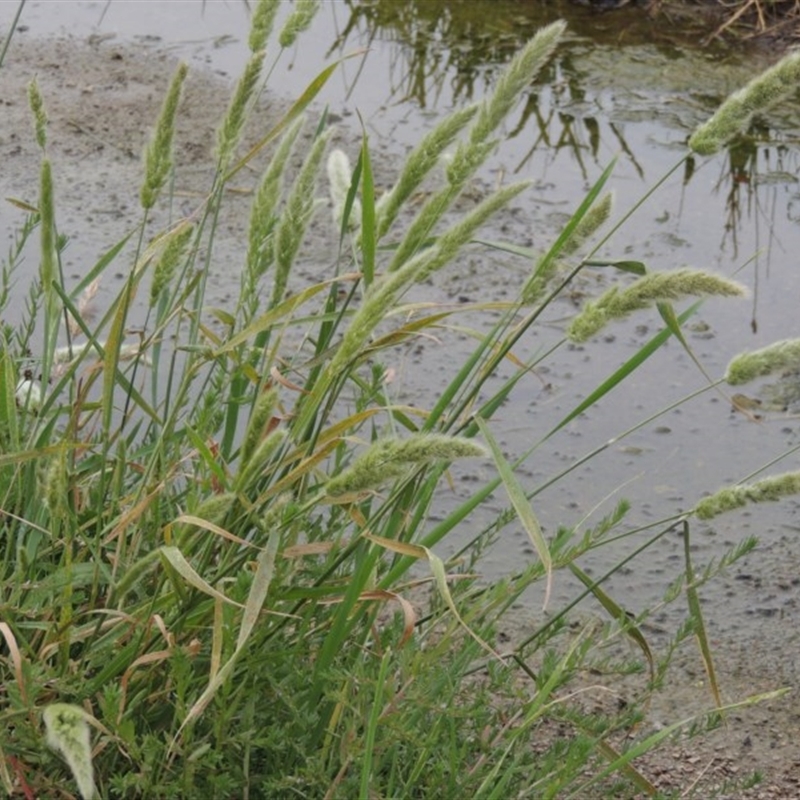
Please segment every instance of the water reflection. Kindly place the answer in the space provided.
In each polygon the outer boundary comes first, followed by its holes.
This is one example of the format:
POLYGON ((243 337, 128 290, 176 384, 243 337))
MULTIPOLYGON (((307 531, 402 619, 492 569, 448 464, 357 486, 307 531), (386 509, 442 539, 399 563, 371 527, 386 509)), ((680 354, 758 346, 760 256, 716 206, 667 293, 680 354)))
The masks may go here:
POLYGON ((541 23, 521 14, 516 3, 503 1, 487 3, 479 0, 427 0, 423 2, 399 2, 345 0, 350 16, 331 50, 339 52, 348 40, 357 38, 369 45, 377 38, 402 45, 396 50, 390 82, 390 101, 399 102, 411 100, 423 109, 440 104, 446 81, 450 104, 469 102, 490 83, 493 72, 512 57, 522 43, 532 36, 541 23))
MULTIPOLYGON (((509 0, 429 0, 398 3, 393 0, 344 0, 348 15, 331 48, 331 55, 378 42, 388 57, 387 105, 441 113, 482 97, 501 68, 538 28, 558 17, 567 17, 572 34, 520 101, 519 107, 505 132, 503 172, 535 180, 555 204, 574 207, 613 156, 622 155, 616 181, 620 209, 633 204, 683 156, 688 135, 728 94, 766 64, 752 53, 687 47, 699 34, 691 30, 685 38, 673 28, 668 36, 641 11, 626 9, 602 14, 567 3, 522 3, 509 0)), ((795 220, 800 214, 795 179, 799 168, 797 142, 775 131, 797 130, 796 113, 783 111, 777 116, 754 122, 747 135, 733 144, 724 158, 685 161, 681 184, 665 187, 666 206, 655 213, 646 229, 632 232, 627 247, 647 250, 653 267, 675 266, 675 253, 692 246, 698 262, 731 272, 746 264, 752 275, 754 306, 751 328, 758 329, 759 274, 797 246, 795 220)), ((358 74, 352 77, 351 92, 358 81, 380 80, 367 52, 358 74)))

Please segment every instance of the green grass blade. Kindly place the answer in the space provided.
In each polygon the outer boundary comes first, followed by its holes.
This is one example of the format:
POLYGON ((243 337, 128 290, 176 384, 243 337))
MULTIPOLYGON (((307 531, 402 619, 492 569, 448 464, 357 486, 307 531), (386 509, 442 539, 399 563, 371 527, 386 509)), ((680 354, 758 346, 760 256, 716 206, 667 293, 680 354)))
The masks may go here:
MULTIPOLYGON (((708 711, 688 717, 665 727, 626 750, 622 755, 593 777, 579 786, 574 792, 567 796, 564 800, 582 800, 587 797, 587 790, 593 785, 623 768, 636 758, 650 751, 662 741, 678 731, 705 717, 709 716, 708 711)), ((716 715, 721 712, 726 712, 779 698, 787 693, 789 689, 778 690, 748 697, 741 701, 722 707, 711 713, 716 715)))
POLYGON ((390 648, 383 654, 376 682, 375 690, 366 730, 364 746, 364 755, 361 774, 360 789, 359 797, 367 798, 371 796, 370 787, 373 768, 374 751, 377 729, 382 710, 384 686, 385 686, 391 661, 393 655, 390 648))
POLYGON ((13 360, 4 348, 0 352, 0 437, 0 442, 12 452, 18 451, 20 447, 17 404, 16 397, 17 380, 13 360))
POLYGON ((573 215, 547 253, 538 264, 537 273, 547 272, 549 266, 558 256, 563 248, 572 237, 581 222, 599 196, 603 188, 610 177, 616 164, 616 156, 609 164, 586 195, 573 215))
POLYGON ((128 242, 135 231, 131 231, 104 253, 97 262, 69 293, 69 297, 74 300, 97 278, 101 275, 109 265, 113 263, 124 247, 128 242))
POLYGON ((589 590, 605 609, 623 628, 627 636, 632 639, 642 651, 648 663, 651 679, 655 676, 655 661, 653 655, 645 638, 639 629, 632 621, 625 610, 621 607, 607 594, 603 590, 597 582, 593 580, 574 563, 570 563, 569 567, 572 572, 589 590))
POLYGON ((363 132, 361 158, 363 165, 363 170, 361 178, 362 190, 362 227, 361 231, 362 267, 365 285, 368 286, 374 281, 376 253, 376 225, 374 180, 366 132, 363 132))
MULTIPOLYGON (((72 380, 80 364, 89 354, 93 349, 99 359, 105 363, 108 341, 104 346, 99 343, 95 334, 86 325, 78 309, 71 298, 66 294, 60 286, 55 287, 72 319, 80 328, 82 333, 87 339, 88 346, 81 348, 69 368, 54 386, 42 409, 42 414, 46 413, 50 408, 66 385, 72 380)), ((147 402, 118 368, 115 378, 119 385, 138 407, 142 410, 154 421, 160 424, 161 420, 154 408, 147 402)))
POLYGON ((349 54, 334 62, 324 69, 315 77, 281 120, 244 155, 229 171, 225 176, 225 182, 227 182, 250 162, 264 147, 274 140, 297 119, 322 89, 330 77, 343 61, 358 54, 349 54))
MULTIPOLYGON (((551 430, 546 438, 549 438, 588 408, 594 404, 627 378, 631 374, 666 342, 672 334, 671 328, 667 327, 656 335, 629 359, 605 381, 592 392, 574 409, 551 430)), ((703 302, 699 301, 692 305, 677 318, 680 323, 691 317, 703 302)))
POLYGON ((487 424, 480 416, 476 416, 475 421, 481 433, 489 446, 501 479, 520 521, 528 535, 546 571, 547 579, 544 603, 545 609, 548 604, 551 590, 553 567, 551 555, 540 525, 526 496, 509 463, 504 456, 498 444, 490 432, 487 424))
POLYGON ((250 636, 257 622, 263 608, 274 574, 275 562, 280 541, 280 528, 274 528, 269 534, 267 545, 261 552, 257 560, 256 570, 244 609, 242 620, 237 640, 237 650, 243 647, 250 636))
POLYGON ((226 341, 213 352, 215 358, 232 351, 260 333, 274 326, 285 317, 292 314, 294 310, 334 283, 350 279, 355 280, 357 275, 339 276, 314 285, 292 296, 262 315, 240 332, 226 341))
POLYGON ((717 707, 721 709, 723 705, 710 645, 706 631, 700 600, 695 584, 695 575, 692 563, 690 541, 690 529, 688 519, 683 522, 683 532, 686 578, 686 586, 687 600, 690 612, 694 621, 694 628, 705 669, 709 680, 709 685, 717 707))
POLYGON ((584 262, 584 266, 591 267, 613 267, 621 271, 638 276, 644 276, 647 272, 646 266, 643 262, 630 260, 614 260, 610 261, 600 260, 588 260, 584 262))
POLYGON ((241 608, 241 605, 217 590, 201 577, 186 559, 178 548, 174 546, 162 546, 159 550, 162 559, 170 565, 187 584, 209 596, 231 605, 241 608))
POLYGON ((414 559, 427 561, 431 569, 437 589, 439 593, 456 620, 481 648, 498 660, 502 662, 503 658, 466 623, 458 610, 448 586, 448 578, 443 562, 432 550, 423 546, 394 540, 367 533, 363 537, 385 549, 414 559))
POLYGON ((339 237, 340 248, 345 240, 347 233, 350 228, 350 223, 352 210, 356 200, 360 183, 363 165, 363 150, 360 154, 352 173, 350 185, 345 199, 340 228, 340 239, 339 237))

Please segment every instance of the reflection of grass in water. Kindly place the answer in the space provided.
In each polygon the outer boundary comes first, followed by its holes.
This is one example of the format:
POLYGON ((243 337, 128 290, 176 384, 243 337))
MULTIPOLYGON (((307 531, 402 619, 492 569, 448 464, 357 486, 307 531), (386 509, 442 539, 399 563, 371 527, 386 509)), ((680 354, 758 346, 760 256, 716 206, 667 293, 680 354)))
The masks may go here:
POLYGON ((761 391, 763 398, 769 407, 792 413, 800 413, 800 367, 797 371, 785 373, 778 382, 765 385, 761 391))
POLYGON ((351 34, 366 27, 369 39, 374 37, 389 38, 402 44, 395 69, 400 76, 399 85, 393 88, 395 100, 412 99, 425 109, 442 90, 444 81, 449 80, 454 102, 472 101, 477 89, 484 91, 499 67, 507 63, 539 26, 525 17, 515 3, 501 2, 446 2, 442 0, 431 0, 424 2, 362 2, 347 0, 350 16, 331 50, 339 50, 351 34))
MULTIPOLYGON (((402 45, 395 52, 394 73, 399 76, 390 93, 397 102, 415 101, 421 108, 437 105, 446 85, 450 101, 456 106, 490 90, 502 65, 506 64, 542 23, 553 19, 553 10, 535 10, 539 6, 483 0, 450 3, 443 0, 427 2, 361 2, 347 0, 352 13, 329 52, 343 52, 349 36, 365 27, 368 40, 380 36, 395 39, 402 45)), ((584 101, 583 78, 565 49, 556 62, 546 65, 533 84, 523 92, 518 116, 507 134, 509 138, 528 136, 532 143, 514 169, 518 172, 530 158, 542 151, 555 155, 561 151, 569 152, 586 180, 590 177, 584 162, 587 157, 597 164, 602 134, 598 120, 592 115, 575 115, 571 107, 584 101), (544 101, 539 92, 544 86, 556 87, 544 101), (535 135, 531 136, 529 127, 534 126, 535 135)), ((638 172, 643 173, 620 128, 611 123, 607 134, 628 155, 638 172)), ((370 56, 364 55, 364 69, 370 56)), ((353 80, 358 80, 360 69, 353 80)))
MULTIPOLYGON (((561 36, 555 25, 525 47, 478 110, 439 124, 408 159, 388 199, 375 198, 369 141, 364 137, 348 190, 338 181, 339 236, 330 239, 337 270, 294 295, 284 291, 314 211, 327 134, 321 123, 296 176, 285 167, 301 143, 299 118, 334 69, 324 71, 283 118, 242 158, 237 147, 262 71, 261 35, 219 130, 216 173, 201 206, 148 242, 147 219, 170 185, 173 116, 183 72, 179 72, 149 153, 140 225, 108 250, 73 287, 64 279, 43 108, 38 101, 43 166, 39 200, 19 238, 39 232, 46 254, 21 326, 4 326, 0 361, 0 582, 3 593, 0 780, 7 791, 53 797, 67 778, 59 763, 43 750, 40 721, 44 712, 51 742, 65 757, 84 794, 123 797, 430 797, 587 796, 592 783, 611 777, 652 795, 655 789, 630 761, 691 722, 692 712, 620 753, 608 740, 632 734, 649 694, 664 683, 672 647, 695 635, 716 703, 721 702, 697 595, 702 584, 754 547, 749 538, 700 570, 694 569, 686 511, 637 531, 622 531, 627 504, 551 533, 542 530, 531 503, 549 485, 570 479, 573 463, 534 489, 522 482, 519 469, 543 445, 619 387, 672 336, 689 349, 680 327, 695 307, 678 314, 670 306, 685 294, 730 293, 730 282, 694 271, 651 273, 638 260, 603 262, 580 256, 611 209, 601 193, 612 172, 609 166, 537 265, 524 297, 469 308, 490 315, 490 332, 478 333, 464 320, 475 347, 464 360, 454 358, 445 388, 431 409, 396 404, 390 379, 398 345, 426 336, 446 342, 459 309, 404 302, 407 289, 460 258, 480 225, 525 186, 502 187, 447 225, 447 213, 494 146, 492 137, 561 36), (599 385, 591 387, 552 429, 532 431, 525 454, 512 462, 492 430, 492 418, 551 353, 522 358, 516 345, 534 334, 543 314, 579 272, 589 265, 634 273, 625 289, 608 291, 576 319, 592 313, 591 334, 655 302, 666 327, 599 385), (665 603, 686 596, 690 614, 661 658, 641 631, 648 609, 634 617, 608 587, 606 580, 678 528, 685 539, 685 567, 665 593, 665 603), (255 194, 239 295, 228 308, 210 307, 206 291, 228 184, 272 144, 278 145, 255 194), (546 596, 554 574, 567 567, 599 605, 602 622, 569 626, 570 605, 537 613, 537 628, 508 655, 498 654, 495 634, 505 612, 532 586, 546 596), (476 581, 480 554, 512 524, 527 534, 535 558, 506 580, 487 586, 476 581), (485 531, 473 531, 462 562, 445 564, 435 551, 497 492, 510 503, 485 531), (639 698, 595 712, 579 702, 613 673, 642 674, 639 698), (98 324, 83 313, 81 300, 98 277, 124 268, 126 283, 98 324), (594 552, 614 534, 640 537, 628 555, 604 576, 589 575, 594 552), (399 212, 460 135, 444 177, 409 226, 399 212), (452 512, 440 509, 441 486, 455 485, 456 459, 487 455, 452 512), (152 272, 149 317, 133 352, 128 348, 128 311, 152 272), (427 566, 435 592, 421 611, 413 605, 417 561, 427 566), (610 659, 604 646, 625 639, 635 656, 610 659), (38 326, 47 329, 41 359, 28 352, 38 326), (127 240, 137 242, 132 263, 118 263, 127 240), (302 331, 303 344, 288 347, 287 328, 302 331), (558 723, 564 734, 546 737, 547 723, 558 723)), ((662 415, 662 409, 582 458, 580 464, 662 415)), ((2 274, 10 280, 23 249, 20 243, 2 274)))
MULTIPOLYGON (((743 255, 750 257, 750 253, 741 254, 740 239, 743 230, 749 229, 754 232, 756 252, 753 256, 754 284, 756 288, 752 302, 751 328, 757 332, 761 315, 757 290, 762 274, 768 274, 775 261, 785 258, 786 248, 783 232, 789 236, 796 222, 791 218, 792 208, 791 203, 782 204, 779 200, 780 193, 797 183, 797 175, 800 168, 800 153, 796 142, 784 135, 762 119, 756 119, 748 127, 727 149, 714 190, 716 194, 725 195, 725 213, 720 247, 730 246, 732 258, 737 260, 743 255), (786 208, 786 219, 779 217, 781 207, 786 208)), ((772 124, 780 124, 780 116, 772 124)))

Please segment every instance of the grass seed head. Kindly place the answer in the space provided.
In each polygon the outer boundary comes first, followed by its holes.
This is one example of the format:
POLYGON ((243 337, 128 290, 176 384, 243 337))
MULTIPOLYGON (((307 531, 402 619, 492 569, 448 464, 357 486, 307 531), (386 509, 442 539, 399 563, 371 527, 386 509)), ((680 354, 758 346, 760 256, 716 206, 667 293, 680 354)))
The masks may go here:
POLYGON ((56 239, 54 194, 51 162, 47 159, 43 159, 40 170, 40 198, 39 203, 41 252, 40 259, 40 278, 42 287, 46 294, 50 292, 52 284, 56 277, 56 239))
POLYGON ((277 225, 275 237, 275 258, 276 266, 273 290, 273 302, 278 303, 283 299, 291 269, 294 264, 308 224, 316 207, 315 190, 323 154, 333 130, 329 128, 317 137, 292 187, 283 213, 277 225))
MULTIPOLYGON (((335 224, 340 228, 342 223, 347 197, 351 189, 353 174, 351 163, 346 153, 338 148, 334 148, 329 154, 326 165, 335 224)), ((355 198, 351 208, 348 224, 350 230, 359 228, 361 219, 361 207, 359 199, 355 198)))
POLYGON ((481 456, 485 455, 485 450, 472 440, 436 434, 417 434, 406 439, 386 438, 374 443, 341 473, 330 480, 325 488, 330 497, 359 493, 375 489, 388 482, 404 475, 409 468, 437 461, 449 462, 460 458, 481 456))
POLYGON ((528 182, 520 182, 499 189, 480 202, 474 209, 460 219, 447 231, 440 237, 425 266, 414 279, 418 282, 424 281, 434 272, 450 262, 457 254, 460 249, 472 239, 478 229, 492 216, 510 203, 513 199, 530 185, 528 182))
POLYGON ((66 761, 77 784, 83 800, 90 800, 96 796, 91 748, 90 731, 86 712, 78 706, 60 703, 46 706, 43 713, 48 745, 62 755, 66 761))
POLYGON ((225 117, 217 135, 217 154, 220 164, 224 168, 233 156, 239 143, 249 104, 260 76, 265 56, 265 51, 261 50, 251 56, 238 82, 225 117))
POLYGON ((477 105, 472 105, 456 111, 447 117, 423 138, 406 159, 401 173, 395 185, 380 201, 376 210, 378 214, 377 229, 378 238, 384 237, 403 205, 417 189, 428 174, 439 161, 442 154, 453 142, 458 133, 473 119, 477 110, 477 105))
POLYGON ((587 302, 568 328, 567 337, 572 341, 578 343, 584 342, 600 331, 605 325, 614 320, 621 319, 638 310, 642 310, 662 301, 674 301, 686 296, 741 296, 745 294, 744 287, 734 281, 703 271, 685 268, 680 270, 650 273, 638 279, 625 288, 613 287, 596 300, 587 302))
POLYGON ((279 43, 281 47, 287 48, 292 46, 300 33, 306 30, 310 25, 319 7, 319 0, 295 0, 295 6, 293 11, 287 19, 282 29, 279 34, 279 43))
POLYGON ((149 301, 151 307, 155 305, 164 290, 169 287, 177 271, 183 257, 186 248, 194 231, 194 226, 189 223, 185 223, 168 235, 168 239, 154 268, 149 301))
POLYGON ((516 55, 498 81, 492 96, 481 104, 477 119, 470 133, 470 143, 486 142, 527 89, 551 56, 566 30, 566 22, 557 21, 539 30, 526 46, 516 55))
POLYGON ((286 132, 272 157, 256 192, 251 210, 248 234, 248 248, 246 260, 246 272, 250 283, 248 289, 254 292, 256 282, 272 264, 274 259, 274 249, 270 246, 272 233, 276 222, 276 209, 282 195, 285 169, 294 144, 303 126, 304 120, 301 116, 286 132))
MULTIPOLYGON (((609 192, 591 207, 580 221, 571 235, 562 245, 558 254, 569 255, 577 251, 607 220, 611 213, 613 205, 613 193, 609 192)), ((560 264, 556 254, 544 256, 538 261, 530 278, 522 290, 522 305, 531 305, 537 302, 545 292, 554 275, 558 272, 560 264)))
POLYGON ((253 12, 248 42, 249 47, 252 53, 256 53, 260 51, 265 50, 268 39, 272 31, 275 18, 280 4, 280 0, 259 0, 253 12))
POLYGON ((791 472, 769 477, 749 485, 727 487, 704 499, 697 503, 694 510, 695 515, 701 520, 708 520, 728 511, 743 507, 749 503, 756 503, 779 500, 784 497, 800 494, 800 472, 791 472))
POLYGON ((755 78, 743 88, 734 93, 724 102, 710 119, 698 127, 689 139, 689 147, 695 152, 701 155, 710 155, 715 153, 734 137, 745 130, 755 115, 766 111, 795 92, 800 82, 800 52, 791 52, 774 66, 755 78))
POLYGON ((791 369, 795 370, 800 369, 800 339, 778 341, 763 348, 750 352, 739 354, 730 361, 726 373, 725 380, 730 385, 741 385, 761 377, 780 371, 791 369))
POLYGON ((42 95, 38 86, 38 82, 34 79, 30 83, 28 87, 28 92, 29 104, 34 116, 35 133, 38 146, 44 151, 46 147, 46 137, 48 118, 44 106, 42 95))
POLYGON ((15 391, 15 397, 17 405, 21 408, 36 414, 41 407, 43 398, 41 384, 35 381, 23 379, 18 382, 15 391))
POLYGON ((279 393, 274 389, 270 389, 260 393, 256 400, 248 422, 247 428, 241 450, 240 458, 243 464, 247 463, 255 451, 259 443, 268 432, 279 393))
POLYGON ((140 201, 142 208, 149 209, 153 207, 166 181, 172 166, 172 146, 174 135, 176 115, 184 82, 189 70, 185 63, 181 63, 176 71, 166 96, 151 140, 145 150, 145 177, 140 192, 140 201))

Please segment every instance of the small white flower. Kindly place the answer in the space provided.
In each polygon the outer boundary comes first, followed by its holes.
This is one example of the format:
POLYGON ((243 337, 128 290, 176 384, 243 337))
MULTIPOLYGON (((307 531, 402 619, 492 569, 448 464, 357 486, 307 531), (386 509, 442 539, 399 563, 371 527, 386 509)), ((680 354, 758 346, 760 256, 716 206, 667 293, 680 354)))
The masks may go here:
MULTIPOLYGON (((348 156, 340 149, 335 149, 330 152, 327 162, 327 170, 330 186, 330 192, 333 203, 334 220, 337 226, 341 226, 347 197, 350 190, 353 176, 352 169, 348 156)), ((361 205, 359 200, 355 197, 350 213, 348 224, 350 230, 358 229, 361 222, 361 205)))
POLYGON ((56 348, 53 352, 53 365, 68 365, 84 351, 90 345, 87 343, 76 344, 68 345, 56 348))
POLYGON ((18 382, 15 393, 16 400, 19 407, 23 408, 35 413, 41 408, 42 402, 42 389, 40 383, 27 379, 23 379, 18 382))
MULTIPOLYGON (((56 368, 56 373, 58 377, 92 346, 89 342, 80 342, 56 348, 53 352, 53 363, 56 368)), ((119 361, 129 361, 141 356, 142 363, 149 366, 151 361, 143 355, 138 344, 124 344, 120 346, 119 361)), ((99 347, 105 349, 106 341, 98 341, 99 347)))

